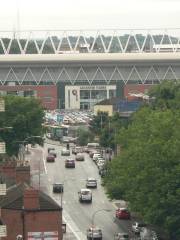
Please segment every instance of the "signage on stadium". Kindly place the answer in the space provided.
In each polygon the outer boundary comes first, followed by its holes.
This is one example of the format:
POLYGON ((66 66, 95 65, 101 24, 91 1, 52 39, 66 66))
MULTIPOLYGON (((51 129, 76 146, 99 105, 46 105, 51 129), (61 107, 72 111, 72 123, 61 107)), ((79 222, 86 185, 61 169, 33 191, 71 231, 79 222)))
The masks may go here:
POLYGON ((80 86, 80 90, 107 90, 107 86, 105 85, 101 85, 91 86, 87 86, 83 85, 85 86, 80 86))

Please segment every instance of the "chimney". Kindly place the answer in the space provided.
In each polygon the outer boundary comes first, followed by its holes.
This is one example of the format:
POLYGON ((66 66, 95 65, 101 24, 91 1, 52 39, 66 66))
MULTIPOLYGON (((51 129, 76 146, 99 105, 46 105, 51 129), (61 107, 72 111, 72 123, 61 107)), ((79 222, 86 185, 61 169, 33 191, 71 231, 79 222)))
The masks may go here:
POLYGON ((25 183, 25 182, 29 184, 30 182, 30 166, 20 166, 16 167, 16 177, 15 175, 16 180, 16 184, 21 183, 25 183))
POLYGON ((26 189, 24 192, 24 209, 29 210, 27 209, 31 210, 34 209, 38 209, 40 208, 39 201, 39 190, 34 190, 36 189, 28 188, 30 189, 26 189))
POLYGON ((4 173, 7 177, 14 178, 15 178, 16 172, 15 174, 15 170, 16 164, 12 162, 6 162, 8 163, 3 163, 1 167, 0 165, 0 172, 1 170, 3 174, 4 173))

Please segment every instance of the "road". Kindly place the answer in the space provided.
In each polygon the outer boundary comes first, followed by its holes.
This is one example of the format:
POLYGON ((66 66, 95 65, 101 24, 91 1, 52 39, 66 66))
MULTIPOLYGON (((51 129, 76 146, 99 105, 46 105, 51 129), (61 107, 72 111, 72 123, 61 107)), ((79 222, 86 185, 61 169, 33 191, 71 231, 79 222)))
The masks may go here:
MULTIPOLYGON (((34 186, 37 187, 39 184, 41 189, 51 196, 60 204, 62 200, 63 214, 64 220, 67 221, 69 226, 75 235, 77 240, 81 240, 86 239, 86 229, 91 226, 92 216, 94 212, 100 209, 107 209, 112 210, 109 212, 101 211, 95 215, 95 225, 101 228, 103 232, 103 240, 114 240, 114 234, 118 232, 125 232, 129 231, 131 225, 130 221, 126 220, 115 220, 114 216, 115 212, 115 207, 111 201, 109 201, 105 193, 104 189, 101 185, 101 179, 98 173, 97 167, 88 154, 84 153, 85 157, 85 161, 81 162, 76 162, 76 166, 75 169, 68 169, 64 167, 64 162, 67 157, 61 156, 61 152, 62 146, 54 145, 45 143, 44 147, 41 151, 37 149, 32 149, 32 154, 35 154, 31 161, 32 174, 32 178, 34 186), (97 189, 92 189, 93 199, 91 204, 79 203, 78 198, 78 192, 81 188, 85 188, 85 185, 87 177, 95 177, 98 181, 98 185, 97 189), (57 153, 57 157, 55 163, 47 163, 45 159, 47 155, 47 148, 53 146, 57 153), (64 190, 63 199, 61 194, 53 194, 52 189, 52 185, 56 182, 64 182, 64 190), (39 169, 41 174, 39 176, 39 169)), ((76 158, 72 154, 71 157, 76 158)))

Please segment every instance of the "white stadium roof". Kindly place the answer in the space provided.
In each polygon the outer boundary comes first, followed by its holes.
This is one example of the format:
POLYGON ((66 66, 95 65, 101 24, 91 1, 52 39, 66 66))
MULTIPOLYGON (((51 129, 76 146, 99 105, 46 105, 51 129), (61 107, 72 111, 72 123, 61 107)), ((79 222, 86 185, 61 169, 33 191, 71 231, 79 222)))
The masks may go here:
POLYGON ((98 62, 103 62, 101 63, 108 62, 157 62, 161 61, 163 62, 180 61, 180 52, 168 53, 146 53, 142 52, 144 53, 92 53, 60 54, 19 54, 9 55, 11 54, 4 55, 0 55, 0 63, 9 63, 13 62, 20 63, 31 63, 35 62, 46 63, 52 62, 65 63, 80 63, 91 62, 89 63, 98 62))

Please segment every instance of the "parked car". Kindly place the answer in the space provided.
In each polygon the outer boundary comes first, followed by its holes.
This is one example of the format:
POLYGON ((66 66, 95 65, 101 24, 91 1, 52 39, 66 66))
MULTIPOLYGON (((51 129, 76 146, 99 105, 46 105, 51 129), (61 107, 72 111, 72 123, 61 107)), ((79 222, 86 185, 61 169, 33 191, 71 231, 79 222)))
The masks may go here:
POLYGON ((48 148, 48 154, 51 150, 55 150, 55 148, 51 147, 48 148))
POLYGON ((63 148, 61 152, 61 155, 64 156, 70 156, 70 150, 69 150, 65 148, 63 148))
POLYGON ((46 156, 46 161, 49 162, 55 162, 55 158, 54 155, 50 154, 48 154, 47 158, 46 156))
POLYGON ((75 168, 75 160, 73 159, 66 159, 65 162, 65 167, 68 168, 75 168))
POLYGON ((62 193, 64 191, 64 187, 62 183, 54 183, 53 186, 53 192, 56 193, 62 193))
POLYGON ((90 240, 102 240, 102 230, 101 229, 97 227, 92 227, 94 228, 90 227, 91 228, 87 229, 87 239, 90 240))
POLYGON ((89 151, 89 155, 92 159, 94 157, 92 156, 96 153, 100 153, 96 150, 91 150, 89 151))
POLYGON ((97 180, 94 178, 88 178, 86 181, 86 187, 89 188, 97 188, 97 180))
POLYGON ((101 158, 101 154, 99 153, 94 153, 93 157, 93 161, 96 161, 100 156, 101 158))
POLYGON ((81 189, 78 193, 79 197, 79 201, 82 202, 90 202, 91 204, 92 200, 92 194, 91 190, 87 189, 81 189))
POLYGON ((146 227, 147 225, 145 223, 139 222, 134 222, 132 225, 132 231, 135 233, 140 233, 142 228, 146 227))
POLYGON ((116 235, 115 233, 114 240, 129 240, 129 236, 128 233, 117 233, 116 235))
POLYGON ((130 219, 131 215, 130 217, 130 212, 125 208, 119 208, 117 209, 115 215, 116 213, 116 218, 121 219, 130 219))
POLYGON ((77 154, 75 159, 77 160, 75 161, 84 161, 85 159, 83 154, 79 153, 77 154))
POLYGON ((105 165, 106 163, 106 161, 104 160, 99 160, 97 163, 97 167, 100 168, 100 167, 105 165))

